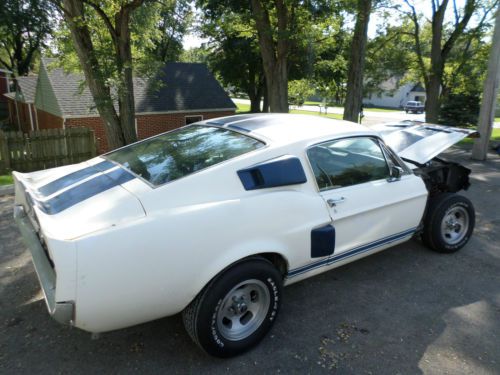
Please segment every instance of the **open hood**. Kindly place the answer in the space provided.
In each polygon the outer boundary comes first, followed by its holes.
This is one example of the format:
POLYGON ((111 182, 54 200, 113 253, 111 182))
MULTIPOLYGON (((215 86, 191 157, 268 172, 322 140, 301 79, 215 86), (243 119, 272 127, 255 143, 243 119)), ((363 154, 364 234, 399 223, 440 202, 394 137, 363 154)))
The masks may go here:
POLYGON ((388 123, 371 126, 372 129, 378 131, 381 136, 384 140, 400 157, 420 164, 424 164, 464 138, 469 137, 475 138, 480 135, 474 130, 438 125, 415 121, 402 121, 400 122, 388 123))

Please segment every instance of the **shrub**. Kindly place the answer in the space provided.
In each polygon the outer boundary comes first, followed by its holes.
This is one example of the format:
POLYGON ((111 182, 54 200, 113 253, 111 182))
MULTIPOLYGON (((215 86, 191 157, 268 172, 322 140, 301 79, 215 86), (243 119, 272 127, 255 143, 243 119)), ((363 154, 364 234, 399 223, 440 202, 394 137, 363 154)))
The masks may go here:
POLYGON ((452 126, 460 126, 464 127, 469 126, 476 126, 478 119, 480 107, 480 99, 479 95, 473 94, 467 95, 450 95, 443 101, 440 112, 439 123, 452 126))

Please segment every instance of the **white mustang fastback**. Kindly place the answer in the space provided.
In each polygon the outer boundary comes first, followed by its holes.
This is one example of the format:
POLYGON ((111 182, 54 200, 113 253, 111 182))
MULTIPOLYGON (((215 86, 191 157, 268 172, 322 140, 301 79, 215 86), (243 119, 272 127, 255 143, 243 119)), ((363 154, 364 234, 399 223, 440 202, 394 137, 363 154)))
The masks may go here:
POLYGON ((14 215, 32 256, 50 314, 58 321, 94 333, 118 329, 182 312, 187 331, 196 343, 211 355, 226 357, 241 353, 259 342, 270 329, 276 319, 282 300, 282 287, 401 243, 418 234, 426 245, 436 251, 450 253, 464 247, 473 231, 475 216, 471 201, 455 193, 469 186, 469 170, 459 165, 436 158, 439 153, 473 132, 461 129, 414 122, 386 124, 369 128, 352 123, 301 115, 241 115, 199 122, 130 145, 80 164, 31 173, 15 173, 16 197, 14 215))

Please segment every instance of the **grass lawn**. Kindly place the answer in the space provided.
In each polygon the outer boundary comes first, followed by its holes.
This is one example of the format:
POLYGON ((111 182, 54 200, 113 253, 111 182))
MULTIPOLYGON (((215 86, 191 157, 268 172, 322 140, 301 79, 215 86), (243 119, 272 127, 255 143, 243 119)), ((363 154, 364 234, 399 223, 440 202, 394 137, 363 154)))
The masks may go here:
MULTIPOLYGON (((494 128, 492 132, 492 137, 491 135, 490 141, 500 142, 500 129, 498 128, 494 128)), ((475 139, 469 138, 465 138, 459 143, 462 144, 473 144, 474 140, 475 139)))
POLYGON ((342 115, 340 114, 320 114, 315 112, 299 110, 291 110, 290 113, 295 114, 299 114, 314 115, 324 117, 341 120, 342 119, 342 115))
POLYGON ((13 184, 13 179, 11 175, 0 175, 0 186, 3 185, 8 185, 13 184))
MULTIPOLYGON (((312 106, 316 106, 323 105, 323 102, 313 101, 307 101, 302 105, 312 106)), ((333 104, 328 104, 329 109, 331 107, 336 107, 340 108, 344 107, 341 105, 333 104)))
POLYGON ((236 114, 245 113, 249 112, 250 110, 250 104, 238 103, 236 103, 237 107, 236 114))
MULTIPOLYGON (((314 115, 331 118, 336 119, 342 119, 342 115, 338 114, 321 114, 309 111, 297 110, 291 110, 290 113, 297 114, 301 114, 314 115)), ((237 108, 238 106, 236 113, 239 114, 248 113, 250 110, 250 105, 248 104, 237 103, 237 108)))
POLYGON ((494 121, 495 122, 500 122, 500 117, 496 117, 494 121))
MULTIPOLYGON (((371 108, 365 108, 364 111, 381 112, 401 112, 401 110, 395 109, 373 108, 369 107, 371 108)), ((249 104, 237 103, 237 113, 242 113, 249 112, 250 110, 250 106, 249 104)), ((304 103, 304 105, 312 106, 322 104, 319 102, 311 102, 309 101, 304 103)), ((299 112, 293 111, 290 112, 293 113, 297 113, 306 112, 311 113, 310 111, 306 111, 296 110, 299 112)), ((342 106, 328 106, 328 108, 333 108, 335 107, 342 108, 342 106)), ((500 119, 496 119, 495 121, 499 121, 500 123, 500 119)), ((335 118, 340 118, 338 117, 332 117, 335 118)))

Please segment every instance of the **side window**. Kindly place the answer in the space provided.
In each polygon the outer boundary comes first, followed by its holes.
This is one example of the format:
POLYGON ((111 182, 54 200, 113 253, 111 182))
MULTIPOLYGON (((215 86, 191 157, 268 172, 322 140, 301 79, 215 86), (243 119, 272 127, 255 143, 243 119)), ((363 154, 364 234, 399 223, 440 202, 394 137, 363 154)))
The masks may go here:
POLYGON ((308 157, 317 181, 320 190, 325 190, 349 186, 376 180, 389 178, 389 169, 383 153, 378 143, 375 139, 368 137, 357 137, 337 140, 320 144, 312 147, 307 151, 308 157))

